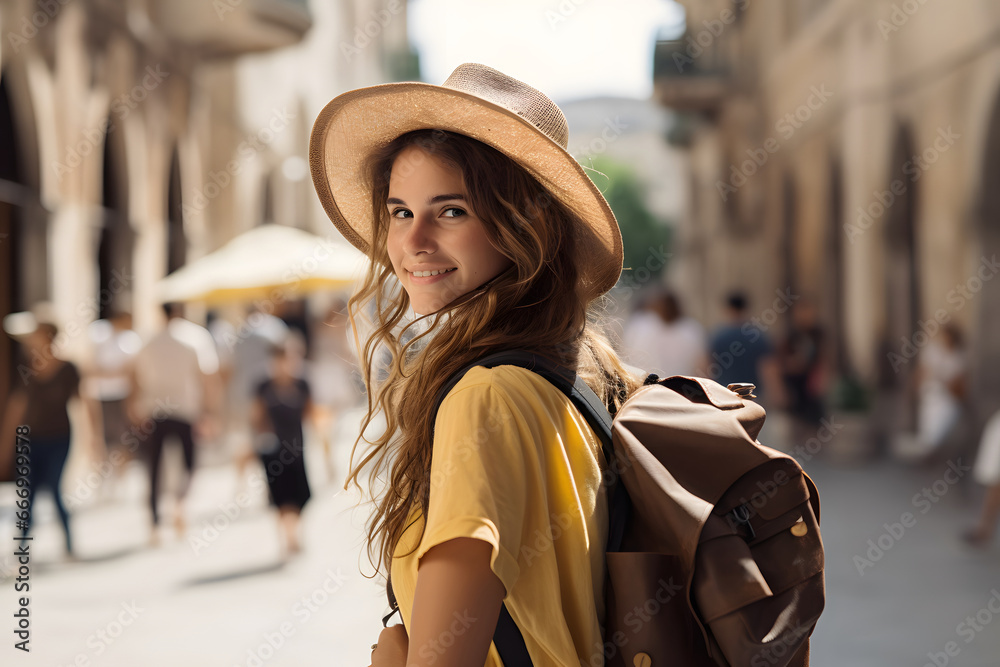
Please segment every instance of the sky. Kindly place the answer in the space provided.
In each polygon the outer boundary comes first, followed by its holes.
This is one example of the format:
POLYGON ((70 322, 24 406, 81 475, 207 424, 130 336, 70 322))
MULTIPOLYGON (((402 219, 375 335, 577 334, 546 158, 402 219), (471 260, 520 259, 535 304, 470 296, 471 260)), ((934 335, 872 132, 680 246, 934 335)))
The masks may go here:
POLYGON ((456 66, 465 62, 478 62, 492 67, 532 85, 557 102, 595 96, 617 96, 646 99, 652 92, 652 55, 655 38, 660 31, 675 37, 683 22, 683 8, 671 0, 409 0, 408 12, 410 38, 420 55, 422 76, 428 83, 441 84, 456 66))

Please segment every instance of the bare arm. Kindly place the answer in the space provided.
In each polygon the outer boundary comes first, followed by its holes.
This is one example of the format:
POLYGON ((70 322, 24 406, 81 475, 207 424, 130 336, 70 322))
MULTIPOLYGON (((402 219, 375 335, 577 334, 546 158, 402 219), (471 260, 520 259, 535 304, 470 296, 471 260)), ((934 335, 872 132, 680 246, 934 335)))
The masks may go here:
MULTIPOLYGON (((424 555, 419 566, 405 665, 409 667, 463 667, 485 664, 505 593, 504 586, 490 567, 491 545, 484 541, 472 538, 456 538, 435 546, 424 555)), ((373 667, 380 667, 378 649, 373 658, 373 667)))

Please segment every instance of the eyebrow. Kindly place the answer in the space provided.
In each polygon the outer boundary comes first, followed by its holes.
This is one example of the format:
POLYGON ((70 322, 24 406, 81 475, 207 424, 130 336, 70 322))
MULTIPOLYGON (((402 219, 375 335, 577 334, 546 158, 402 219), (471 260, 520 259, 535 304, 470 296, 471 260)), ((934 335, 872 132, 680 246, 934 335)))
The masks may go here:
MULTIPOLYGON (((466 199, 464 195, 457 193, 453 193, 449 194, 445 194, 437 195, 428 200, 428 206, 446 201, 458 200, 465 201, 466 199)), ((387 205, 407 205, 404 201, 398 198, 388 198, 386 201, 387 205)))

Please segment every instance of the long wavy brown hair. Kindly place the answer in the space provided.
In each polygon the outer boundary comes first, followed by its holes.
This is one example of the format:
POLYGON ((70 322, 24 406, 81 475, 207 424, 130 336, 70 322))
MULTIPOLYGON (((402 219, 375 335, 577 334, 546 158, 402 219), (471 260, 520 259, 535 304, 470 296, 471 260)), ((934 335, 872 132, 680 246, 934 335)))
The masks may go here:
MULTIPOLYGON (((368 466, 373 466, 369 491, 376 505, 368 524, 368 556, 377 550, 376 572, 385 562, 387 569, 412 511, 418 506, 426 517, 429 499, 434 405, 438 392, 452 374, 487 354, 519 348, 541 354, 575 370, 608 405, 615 409, 640 383, 625 370, 597 323, 600 317, 579 294, 573 230, 585 223, 520 166, 499 151, 463 135, 437 130, 420 130, 402 135, 369 157, 366 171, 371 184, 374 227, 369 269, 364 282, 349 302, 350 319, 368 387, 368 410, 351 455, 351 470, 344 489, 368 466), (462 171, 468 204, 482 222, 489 242, 514 263, 507 271, 468 293, 453 295, 453 300, 436 312, 411 321, 407 319, 409 300, 394 274, 387 252, 389 178, 398 155, 411 145, 462 171), (368 440, 367 429, 380 413, 387 426, 378 436, 368 440), (368 445, 358 465, 354 464, 360 443, 368 445), (387 483, 380 494, 375 491, 375 480, 382 478, 387 483)), ((397 169, 419 168, 419 165, 399 163, 397 169)))

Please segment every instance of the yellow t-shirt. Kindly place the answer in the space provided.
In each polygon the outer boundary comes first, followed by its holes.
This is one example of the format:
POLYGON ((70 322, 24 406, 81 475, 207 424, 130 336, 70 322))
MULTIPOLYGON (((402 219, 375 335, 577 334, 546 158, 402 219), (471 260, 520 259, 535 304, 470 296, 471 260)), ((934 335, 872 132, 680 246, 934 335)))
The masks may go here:
MULTIPOLYGON (((404 624, 409 628, 419 560, 431 547, 458 537, 474 537, 492 544, 491 567, 508 591, 505 602, 536 667, 603 665, 601 627, 604 622, 603 590, 608 516, 605 490, 600 481, 604 458, 600 443, 581 414, 564 394, 538 375, 519 367, 502 366, 491 369, 475 368, 468 372, 443 401, 435 423, 428 516, 422 540, 415 544, 424 520, 418 508, 411 516, 413 520, 399 542, 391 566, 392 583, 404 624)), ((496 648, 491 644, 486 667, 502 667, 496 648)))

